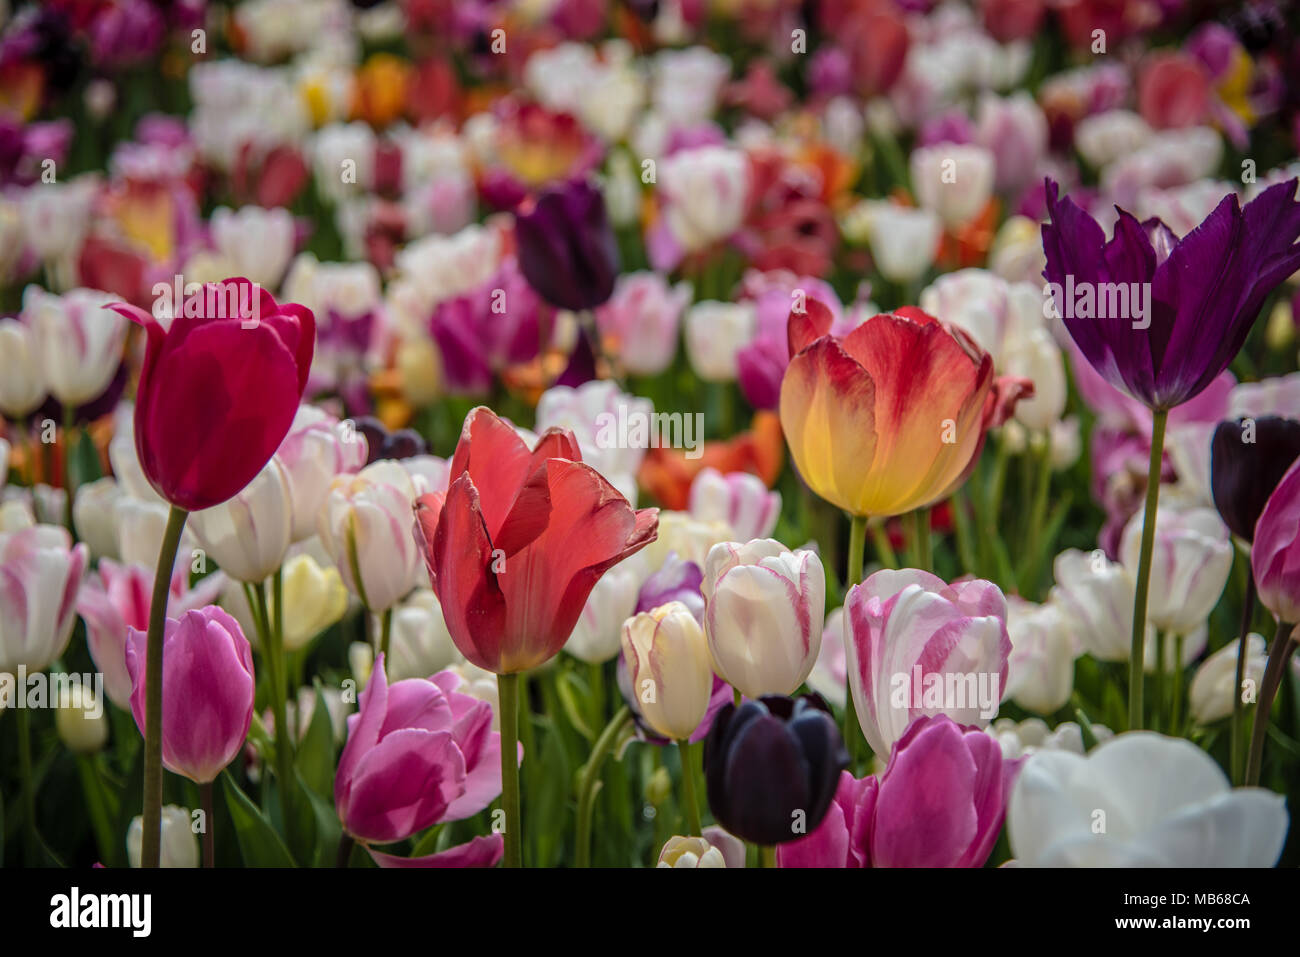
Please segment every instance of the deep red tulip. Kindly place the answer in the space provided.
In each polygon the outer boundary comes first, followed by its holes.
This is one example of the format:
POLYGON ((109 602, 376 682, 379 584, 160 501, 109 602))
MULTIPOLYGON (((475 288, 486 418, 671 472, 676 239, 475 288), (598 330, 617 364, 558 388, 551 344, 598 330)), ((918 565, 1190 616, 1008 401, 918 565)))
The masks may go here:
POLYGON ((570 635, 596 581, 609 568, 656 539, 658 509, 634 510, 617 490, 581 458, 577 441, 569 430, 547 429, 532 451, 509 424, 481 406, 468 414, 451 465, 449 491, 422 496, 416 503, 416 532, 453 641, 465 657, 480 667, 504 675, 534 668, 558 653, 570 635))
POLYGON ((150 312, 124 303, 111 307, 147 329, 147 348, 137 390, 134 419, 135 444, 141 466, 152 487, 171 504, 190 511, 206 509, 232 498, 258 474, 280 445, 292 424, 305 387, 314 349, 315 324, 312 312, 299 304, 278 304, 271 294, 246 279, 238 278, 207 285, 172 310, 177 314, 166 329, 150 312))

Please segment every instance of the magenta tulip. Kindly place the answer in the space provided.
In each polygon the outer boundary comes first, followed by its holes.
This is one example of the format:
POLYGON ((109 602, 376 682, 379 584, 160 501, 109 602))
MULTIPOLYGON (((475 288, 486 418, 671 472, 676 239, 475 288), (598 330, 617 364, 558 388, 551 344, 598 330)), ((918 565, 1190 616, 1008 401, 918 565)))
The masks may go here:
POLYGON ((492 706, 458 691, 461 679, 447 670, 429 679, 405 679, 388 685, 382 654, 376 662, 368 685, 360 697, 359 712, 348 718, 348 739, 341 756, 335 782, 335 806, 346 832, 362 844, 388 844, 400 841, 439 822, 466 819, 487 807, 501 791, 500 734, 491 730, 492 706))
POLYGON ((241 277, 207 285, 175 307, 176 316, 167 328, 144 309, 121 302, 111 307, 147 329, 147 347, 136 396, 134 434, 140 465, 153 488, 168 502, 190 512, 205 509, 230 499, 252 481, 279 447, 293 421, 306 384, 314 349, 315 323, 312 311, 298 304, 278 304, 271 294, 241 277))
POLYGON ((1020 762, 1004 760, 996 740, 979 729, 961 727, 945 715, 918 717, 894 746, 887 768, 880 777, 857 780, 844 771, 831 807, 820 826, 804 838, 778 848, 778 864, 783 867, 981 867, 987 859, 1002 828, 1006 806, 1020 762))
MULTIPOLYGON (((218 607, 208 606, 165 621, 163 648, 163 728, 162 755, 165 768, 203 785, 212 781, 236 757, 246 740, 253 713, 255 677, 250 645, 236 619, 218 607)), ((126 666, 132 682, 131 707, 137 725, 144 734, 146 693, 145 664, 146 633, 131 627, 126 646, 126 666)))
POLYGON ((1300 459, 1287 471, 1266 503, 1255 527, 1251 559, 1260 602, 1282 622, 1294 625, 1300 622, 1300 459))

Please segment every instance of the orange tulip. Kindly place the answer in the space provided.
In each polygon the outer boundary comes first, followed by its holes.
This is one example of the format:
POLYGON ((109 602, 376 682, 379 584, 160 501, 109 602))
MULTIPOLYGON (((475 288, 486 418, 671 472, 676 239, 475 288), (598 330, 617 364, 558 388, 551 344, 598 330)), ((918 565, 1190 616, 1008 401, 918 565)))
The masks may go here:
POLYGON ((987 428, 1018 399, 1033 391, 1027 382, 995 383, 992 359, 966 333, 912 307, 871 318, 840 339, 829 334, 832 318, 824 304, 808 299, 806 311, 789 315, 788 336, 791 360, 782 382, 779 411, 791 455, 804 480, 819 496, 855 516, 889 516, 902 514, 947 498, 966 478, 981 450, 987 428))

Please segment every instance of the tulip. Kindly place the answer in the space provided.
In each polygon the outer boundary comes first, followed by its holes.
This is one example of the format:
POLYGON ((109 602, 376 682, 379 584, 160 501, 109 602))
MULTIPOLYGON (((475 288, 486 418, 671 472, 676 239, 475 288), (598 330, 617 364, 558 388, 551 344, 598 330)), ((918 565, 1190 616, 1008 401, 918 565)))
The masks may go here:
POLYGON ((1232 789, 1226 776, 1212 758, 1193 743, 1148 732, 1126 732, 1082 755, 1061 751, 1040 751, 1027 759, 1012 790, 1006 818, 1012 853, 1022 867, 1270 867, 1279 858, 1289 824, 1283 796, 1258 788, 1232 789))
POLYGON ((1296 180, 1271 186, 1242 209, 1235 194, 1225 197, 1198 228, 1178 239, 1159 222, 1143 225, 1122 209, 1111 240, 1107 241, 1103 228, 1049 181, 1046 189, 1050 223, 1043 225, 1043 240, 1048 264, 1044 274, 1052 285, 1058 313, 1088 362, 1111 384, 1140 400, 1155 412, 1166 412, 1202 392, 1226 367, 1241 348, 1263 304, 1274 288, 1300 267, 1300 203, 1295 203, 1296 180), (1104 294, 1108 283, 1150 284, 1150 305, 1143 316, 1133 309, 1078 310, 1063 298, 1069 276, 1070 288, 1104 294), (1103 315, 1099 312, 1129 312, 1125 315, 1103 315))
POLYGON ((530 211, 516 214, 515 226, 520 268, 531 286, 551 305, 572 311, 591 309, 609 300, 620 268, 618 246, 607 218, 603 196, 597 187, 586 181, 564 183, 543 191, 530 211))
POLYGON ((499 674, 513 674, 538 666, 556 654, 568 638, 595 583, 603 572, 654 540, 657 509, 635 510, 583 460, 571 432, 552 428, 543 434, 532 452, 510 426, 482 406, 468 415, 450 469, 452 481, 448 492, 421 496, 416 507, 423 554, 455 644, 470 662, 499 674))
POLYGON ((87 289, 74 289, 60 297, 30 285, 24 293, 23 318, 33 331, 44 380, 51 394, 68 409, 84 405, 105 391, 121 363, 128 323, 120 316, 108 314, 112 296, 87 289))
POLYGON ((821 647, 817 660, 807 679, 808 687, 838 709, 844 709, 848 693, 847 670, 844 634, 844 613, 842 607, 833 610, 827 615, 823 627, 821 647))
POLYGON ((136 398, 134 432, 139 461, 151 486, 173 506, 194 512, 228 500, 252 481, 274 454, 290 428, 306 383, 314 346, 315 322, 310 311, 293 303, 279 305, 271 295, 241 278, 208 285, 175 307, 176 316, 168 328, 139 307, 117 303, 112 308, 147 329, 147 347, 136 398))
POLYGON ((641 716, 652 729, 672 740, 688 740, 696 730, 709 706, 713 688, 712 666, 704 633, 689 608, 677 601, 630 617, 622 626, 621 639, 624 659, 641 716))
POLYGON ((703 829, 703 836, 676 836, 669 838, 662 849, 657 864, 657 868, 744 868, 746 855, 744 843, 721 828, 711 826, 703 829))
POLYGON ((691 486, 689 511, 693 517, 706 521, 724 521, 730 525, 734 538, 741 541, 749 541, 768 537, 774 529, 781 510, 781 496, 779 492, 769 491, 760 478, 749 473, 737 472, 724 475, 714 468, 704 468, 694 479, 691 486))
POLYGON ((322 544, 337 567, 347 588, 373 613, 381 613, 390 609, 415 586, 418 574, 419 551, 410 531, 409 515, 412 504, 410 491, 399 484, 403 477, 377 463, 354 475, 344 474, 335 478, 318 517, 318 529, 322 544))
POLYGON ((1265 640, 1260 634, 1252 633, 1247 636, 1247 647, 1243 656, 1242 677, 1236 675, 1240 641, 1234 640, 1205 659, 1197 670, 1189 689, 1189 706, 1192 717, 1201 725, 1208 725, 1232 714, 1236 703, 1245 693, 1243 682, 1248 680, 1254 688, 1259 688, 1264 675, 1267 656, 1265 640))
MULTIPOLYGON (((123 710, 131 707, 132 681, 126 665, 126 645, 130 630, 146 630, 150 615, 150 593, 153 577, 145 566, 119 563, 109 559, 101 559, 96 572, 91 574, 77 595, 76 609, 86 623, 87 644, 96 668, 103 674, 105 690, 110 700, 123 710)), ((188 612, 213 603, 225 580, 220 573, 203 578, 192 590, 188 586, 189 568, 180 568, 173 574, 168 593, 167 616, 178 620, 188 612)))
POLYGON ((217 254, 233 271, 246 276, 259 286, 277 288, 289 265, 295 250, 295 223, 292 214, 284 208, 266 208, 250 203, 235 211, 223 206, 214 209, 210 219, 211 238, 217 254))
POLYGON ((1268 663, 1258 700, 1246 773, 1246 783, 1257 783, 1262 759, 1262 750, 1272 703, 1288 661, 1296 648, 1294 629, 1300 621, 1300 461, 1296 461, 1284 475, 1264 507, 1257 522, 1251 552, 1251 566, 1259 601, 1277 618, 1278 626, 1269 649, 1268 663))
POLYGON ((596 666, 617 657, 620 649, 620 630, 624 622, 636 612, 641 578, 634 569, 625 564, 607 570, 595 585, 564 648, 570 654, 582 661, 596 666))
MULTIPOLYGON (((1159 629, 1181 635, 1189 635, 1204 622, 1217 603, 1229 576, 1233 561, 1233 550, 1228 530, 1212 509, 1196 508, 1176 511, 1166 508, 1156 518, 1154 559, 1151 565, 1152 600, 1148 608, 1148 620, 1159 629)), ((1133 516, 1125 529, 1121 545, 1121 557, 1126 567, 1137 567, 1144 515, 1133 516)))
POLYGON ((73 546, 66 530, 53 525, 36 525, 18 531, 0 533, 0 580, 5 584, 0 590, 0 673, 16 674, 20 666, 31 674, 43 670, 64 652, 75 624, 76 596, 90 559, 85 544, 73 546))
MULTIPOLYGON (((198 868, 200 861, 199 841, 193 830, 191 815, 187 809, 176 805, 168 805, 161 809, 161 859, 157 866, 168 868, 198 868)), ((143 858, 142 850, 144 829, 142 816, 135 816, 127 830, 126 841, 129 866, 133 868, 141 868, 143 858)))
POLYGON ((1008 346, 1002 371, 1009 376, 1033 382, 1034 394, 1018 402, 1014 411, 1015 420, 1031 430, 1047 432, 1061 420, 1069 394, 1062 353, 1051 333, 1043 328, 1036 328, 1008 346))
POLYGON ((34 330, 18 319, 0 317, 0 414, 14 420, 22 419, 41 406, 47 396, 47 387, 43 376, 38 343, 34 330))
POLYGON ((388 662, 389 674, 395 680, 412 677, 425 677, 461 663, 462 659, 449 634, 437 596, 431 589, 417 588, 408 598, 394 608, 392 621, 391 658, 388 662))
POLYGON ((993 360, 964 333, 910 307, 895 314, 872 317, 840 340, 828 335, 832 317, 821 303, 810 299, 803 314, 791 312, 789 329, 791 360, 781 387, 780 418, 792 456, 801 476, 818 495, 854 516, 899 515, 944 499, 961 484, 977 457, 995 412, 993 360))
MULTIPOLYGON (((498 674, 504 755, 512 755, 517 741, 518 673, 543 663, 558 653, 569 637, 595 583, 604 572, 655 539, 658 509, 634 510, 612 486, 582 460, 577 441, 571 432, 555 429, 544 432, 532 450, 509 424, 481 406, 468 414, 451 463, 449 490, 421 495, 416 504, 416 535, 454 643, 470 662, 498 674)), ((503 804, 506 815, 505 860, 508 867, 521 867, 518 764, 511 759, 502 765, 503 804)))
POLYGON ((1300 456, 1300 420, 1273 416, 1221 422, 1215 429, 1211 445, 1211 484, 1215 507, 1233 534, 1248 542, 1253 540, 1256 524, 1269 498, 1286 472, 1300 456))
POLYGON ((658 375, 668 368, 677 352, 681 316, 691 300, 690 286, 686 282, 670 286, 664 277, 653 271, 622 274, 617 278, 611 298, 596 310, 597 326, 606 349, 618 356, 629 373, 636 375, 658 375))
POLYGON ((888 202, 871 202, 868 208, 867 231, 875 264, 885 278, 895 283, 908 284, 918 281, 932 266, 937 255, 942 234, 942 222, 933 210, 904 207, 888 202))
POLYGON ((405 679, 388 685, 381 657, 359 699, 359 711, 348 718, 348 739, 340 757, 335 780, 335 805, 346 834, 365 844, 388 844, 401 841, 439 822, 461 820, 481 812, 501 793, 499 757, 501 735, 491 731, 491 707, 457 690, 461 680, 447 671, 428 679, 405 679))
POLYGON ((305 649, 310 641, 342 618, 347 609, 348 592, 337 569, 330 567, 322 568, 309 554, 301 553, 288 559, 283 565, 283 581, 280 593, 284 611, 278 617, 282 619, 284 628, 283 641, 286 653, 305 649))
POLYGON ((231 498, 213 507, 192 513, 189 520, 192 530, 200 544, 228 576, 238 581, 259 585, 280 568, 291 542, 293 510, 286 470, 277 457, 273 457, 248 485, 231 498))
POLYGON ((936 212, 946 227, 951 229, 965 225, 979 215, 991 198, 994 186, 995 164, 994 154, 982 146, 945 143, 913 150, 910 159, 911 178, 920 207, 936 212))
POLYGON ((116 480, 109 475, 99 479, 79 485, 75 492, 73 506, 74 529, 79 540, 87 543, 92 557, 115 559, 119 557, 115 516, 117 504, 124 494, 116 480))
POLYGON ((84 755, 93 754, 101 750, 108 738, 109 722, 105 716, 102 702, 91 686, 80 684, 72 688, 64 687, 60 689, 55 719, 56 729, 60 739, 74 753, 84 755))
POLYGON ((1014 195, 1029 185, 1035 176, 1048 148, 1048 123, 1043 111, 1029 92, 1021 91, 1005 98, 985 92, 979 100, 976 118, 976 138, 978 143, 993 153, 995 169, 994 186, 1002 193, 1014 195))
MULTIPOLYGON (((1054 585, 1048 599, 1062 610, 1064 627, 1070 632, 1073 646, 1101 661, 1125 661, 1129 659, 1132 627, 1134 584, 1132 574, 1120 563, 1110 561, 1099 549, 1090 554, 1071 548, 1059 554, 1054 561, 1054 585)), ((1149 629, 1144 648, 1153 636, 1149 629)))
MULTIPOLYGON (((253 712, 255 680, 250 646, 235 618, 214 605, 166 621, 163 646, 164 720, 163 761, 166 768, 199 784, 209 784, 237 756, 247 737, 253 712)), ((137 726, 144 733, 147 679, 144 667, 146 633, 131 627, 126 644, 126 666, 132 682, 131 707, 137 726)))
POLYGON ((741 227, 745 213, 751 177, 750 161, 742 150, 716 145, 705 145, 677 151, 660 162, 657 177, 658 195, 663 204, 661 223, 648 238, 651 265, 658 271, 672 270, 684 255, 701 252, 730 237, 741 227))
POLYGON ((1007 799, 1020 761, 1004 760, 998 745, 991 737, 975 729, 963 728, 944 715, 918 718, 894 747, 883 775, 856 781, 847 771, 841 775, 834 804, 820 827, 802 840, 780 847, 777 858, 781 867, 981 867, 987 859, 1002 828, 1007 799), (927 808, 926 827, 918 831, 916 814, 919 807, 927 808))
POLYGON ((719 712, 705 741, 704 765, 709 806, 716 820, 730 833, 764 847, 795 840, 818 828, 833 801, 840 773, 848 764, 849 756, 832 717, 818 698, 807 695, 794 699, 772 695, 737 706, 729 702, 719 712))
POLYGON ((535 426, 539 432, 554 428, 569 429, 578 441, 583 461, 600 473, 632 504, 636 503, 637 491, 636 474, 652 441, 649 425, 654 408, 650 400, 622 392, 613 380, 593 380, 576 387, 558 385, 546 390, 538 401, 535 426))
POLYGON ((659 570, 647 577, 640 587, 634 613, 649 611, 672 600, 687 605, 697 621, 703 622, 705 605, 701 587, 703 579, 703 572, 699 564, 679 558, 676 552, 670 552, 659 570))
POLYGON ((705 629, 716 672, 743 695, 754 699, 766 694, 790 695, 808 678, 820 650, 825 594, 825 574, 820 560, 812 550, 789 551, 773 539, 758 539, 745 544, 732 542, 713 545, 705 562, 702 589, 705 599, 705 629))
POLYGON ((947 584, 931 574, 914 569, 878 571, 848 592, 844 605, 848 623, 846 651, 849 684, 859 724, 874 753, 882 759, 918 715, 945 713, 962 725, 984 727, 994 717, 1007 685, 1008 660, 1012 647, 1007 628, 1007 604, 1002 592, 991 582, 975 580, 947 584))
POLYGON ((301 405, 295 414, 291 427, 276 453, 285 469, 293 508, 292 521, 292 540, 297 543, 317 534, 317 517, 329 494, 330 484, 337 475, 357 471, 367 464, 368 444, 359 429, 350 429, 346 423, 340 423, 315 406, 301 405))
POLYGON ((753 304, 745 302, 736 303, 708 301, 694 303, 687 311, 685 321, 686 352, 692 367, 700 378, 712 382, 730 382, 736 379, 739 371, 738 354, 752 339, 755 331, 756 315, 753 304))
POLYGON ((1069 701, 1074 685, 1074 652, 1065 616, 1059 608, 1051 604, 1038 605, 1017 597, 1008 598, 1007 626, 1012 648, 1008 660, 1007 683, 1003 699, 1013 701, 1027 710, 1052 715, 1069 701))

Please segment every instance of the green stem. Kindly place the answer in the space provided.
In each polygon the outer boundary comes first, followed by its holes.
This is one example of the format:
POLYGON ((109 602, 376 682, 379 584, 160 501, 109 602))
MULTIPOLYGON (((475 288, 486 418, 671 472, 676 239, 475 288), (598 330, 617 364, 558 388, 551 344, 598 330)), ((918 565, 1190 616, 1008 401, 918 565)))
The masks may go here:
POLYGON ((500 722, 502 778, 502 806, 505 813, 504 846, 503 866, 509 868, 522 868, 518 740, 519 736, 518 713, 520 676, 516 673, 498 675, 498 687, 500 722))
POLYGON ((776 868, 776 848, 772 845, 759 845, 759 852, 760 866, 763 868, 776 868))
POLYGON ((1050 434, 1041 433, 1042 447, 1035 447, 1031 437, 1030 448, 1037 470, 1034 480, 1033 495, 1028 516, 1028 524, 1022 570, 1018 578, 1021 585, 1037 585, 1037 574, 1031 583, 1029 576, 1038 570, 1042 534, 1046 520, 1048 497, 1052 472, 1050 434))
POLYGON ((887 529, 884 522, 876 522, 868 522, 868 530, 871 536, 874 549, 877 557, 884 568, 894 569, 898 568, 898 560, 891 543, 887 529))
POLYGON ((160 866, 161 838, 161 813, 163 792, 162 757, 163 650, 164 628, 173 567, 188 512, 173 504, 170 509, 155 573, 147 638, 146 673, 146 715, 143 790, 142 868, 156 868, 160 866))
POLYGON ((1139 730, 1142 726, 1144 659, 1144 647, 1151 565, 1155 533, 1165 429, 1168 413, 1165 409, 1153 412, 1153 424, 1145 506, 1132 629, 1129 680, 1129 730, 1139 730))
POLYGON ((387 672, 390 648, 392 618, 394 609, 390 608, 384 610, 381 616, 380 653, 383 655, 385 664, 385 672, 387 672))
POLYGON ((575 855, 577 868, 586 868, 590 866, 592 828, 595 798, 600 782, 600 769, 622 730, 631 720, 631 709, 625 704, 605 727, 595 742, 590 756, 582 771, 579 787, 577 818, 577 841, 575 855))
POLYGON ((16 708, 19 755, 19 765, 21 781, 24 818, 24 864, 28 867, 34 867, 39 865, 38 855, 39 841, 36 822, 36 791, 33 770, 30 719, 30 709, 26 707, 16 708))
POLYGON ((930 512, 928 506, 910 511, 904 518, 904 523, 908 545, 909 561, 913 567, 930 572, 932 564, 930 537, 930 512))
POLYGON ((1288 623, 1279 623, 1270 650, 1256 708, 1245 774, 1245 786, 1254 786, 1258 784, 1262 767, 1263 747, 1270 719, 1272 704, 1283 675, 1286 663, 1297 645, 1291 636, 1295 625, 1288 623))
POLYGON ((116 836, 108 809, 105 802, 104 783, 101 779, 97 764, 97 759, 94 755, 78 754, 76 760, 79 774, 101 860, 107 866, 111 866, 116 853, 116 836))
POLYGON ((340 837, 336 855, 336 868, 348 868, 351 852, 355 844, 354 840, 347 832, 343 832, 340 837))
POLYGON ((292 802, 293 733, 288 724, 287 709, 286 671, 282 648, 281 613, 278 606, 281 602, 278 586, 279 572, 277 572, 271 588, 277 608, 272 611, 264 582, 253 585, 251 590, 256 604, 255 612, 267 670, 274 720, 275 762, 281 813, 286 836, 291 834, 294 820, 292 802))
POLYGON ((1157 630, 1154 678, 1154 689, 1151 722, 1151 730, 1159 731, 1164 703, 1164 684, 1166 636, 1163 630, 1157 630))
MULTIPOLYGON (((862 581, 864 559, 866 518, 861 516, 850 516, 851 523, 847 575, 849 588, 858 584, 862 581)), ((845 691, 845 704, 842 728, 842 736, 849 753, 851 763, 855 764, 859 753, 859 739, 861 734, 851 687, 846 674, 845 691)))
POLYGON ((203 865, 206 869, 215 867, 215 838, 214 834, 215 824, 213 809, 213 782, 210 781, 199 785, 200 803, 203 812, 204 830, 202 842, 203 846, 203 865))
POLYGON ((1171 704, 1168 728, 1170 734, 1177 735, 1181 732, 1179 726, 1182 701, 1184 671, 1182 663, 1183 657, 1184 638, 1183 634, 1176 634, 1174 640, 1174 652, 1173 665, 1171 673, 1171 704))
POLYGON ((592 728, 600 726, 605 721, 605 696, 604 665, 598 661, 589 664, 589 675, 592 709, 594 717, 592 728))
POLYGON ((1232 774, 1231 779, 1234 785, 1240 786, 1243 772, 1242 761, 1244 757, 1241 739, 1241 731, 1244 726, 1244 712, 1243 689, 1249 632, 1256 601, 1256 587, 1251 564, 1246 562, 1247 579, 1245 596, 1239 633, 1239 640, 1236 663, 1233 710, 1231 721, 1231 753, 1230 766, 1232 774))
POLYGON ((689 740, 679 740, 678 745, 682 776, 683 800, 683 808, 689 836, 702 835, 702 829, 695 783, 691 762, 692 749, 689 740))
POLYGON ((738 710, 742 703, 742 695, 739 689, 733 686, 733 701, 734 705, 738 710))

